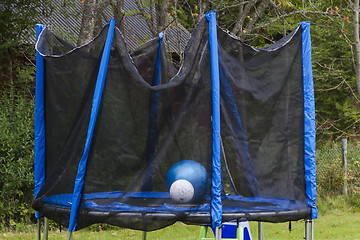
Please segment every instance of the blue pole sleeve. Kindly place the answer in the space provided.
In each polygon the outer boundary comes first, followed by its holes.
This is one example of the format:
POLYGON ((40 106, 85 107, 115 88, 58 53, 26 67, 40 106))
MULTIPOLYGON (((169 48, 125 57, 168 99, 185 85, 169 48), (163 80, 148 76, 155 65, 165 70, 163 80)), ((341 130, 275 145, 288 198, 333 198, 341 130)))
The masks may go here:
POLYGON ((222 222, 222 213, 221 190, 221 168, 220 153, 221 149, 220 136, 220 100, 219 67, 218 48, 217 35, 216 14, 215 10, 205 14, 206 17, 209 22, 209 38, 211 61, 212 94, 212 123, 213 133, 212 156, 212 174, 211 197, 211 207, 212 227, 220 227, 222 222))
POLYGON ((96 83, 93 99, 90 120, 83 154, 78 166, 78 169, 73 192, 71 209, 69 227, 69 232, 75 231, 77 223, 77 219, 79 206, 81 199, 82 191, 84 182, 84 178, 86 171, 86 166, 90 148, 92 138, 99 109, 107 71, 108 61, 109 63, 110 52, 112 41, 115 23, 115 19, 111 19, 109 23, 110 24, 105 45, 103 52, 96 83))
MULTIPOLYGON (((147 150, 147 157, 146 161, 148 170, 143 184, 142 191, 152 191, 153 183, 153 173, 154 167, 153 160, 155 155, 155 151, 157 135, 157 126, 159 103, 159 93, 156 91, 152 91, 150 96, 149 111, 149 123, 148 127, 147 150)), ((162 31, 159 35, 159 41, 157 47, 155 69, 153 77, 152 86, 156 86, 160 84, 161 76, 161 50, 163 42, 163 34, 162 31)))
POLYGON ((311 207, 311 218, 316 220, 317 216, 317 208, 315 203, 316 195, 316 174, 315 151, 316 132, 315 129, 315 109, 314 92, 312 72, 311 59, 311 50, 310 27, 310 22, 301 22, 302 32, 302 44, 303 78, 304 100, 304 155, 305 173, 306 191, 306 195, 309 207, 311 207))
MULTIPOLYGON (((36 82, 35 105, 35 148, 34 171, 35 178, 34 195, 35 199, 45 181, 45 132, 44 109, 44 60, 40 53, 36 51, 36 82)), ((40 24, 36 24, 36 36, 37 41, 41 32, 44 28, 44 25, 40 24)), ((37 210, 35 214, 36 218, 40 218, 40 214, 37 210)))

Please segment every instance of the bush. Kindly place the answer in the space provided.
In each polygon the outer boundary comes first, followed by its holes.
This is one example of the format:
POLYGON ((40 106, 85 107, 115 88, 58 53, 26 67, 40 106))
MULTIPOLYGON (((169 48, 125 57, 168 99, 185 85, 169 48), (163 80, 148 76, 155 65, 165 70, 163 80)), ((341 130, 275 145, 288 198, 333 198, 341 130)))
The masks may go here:
POLYGON ((17 83, 22 82, 21 89, 10 84, 0 91, 0 217, 1 221, 0 225, 0 229, 15 229, 17 223, 21 222, 26 223, 30 221, 33 212, 31 205, 33 196, 34 176, 33 172, 34 146, 34 100, 31 96, 31 89, 26 87, 26 82, 31 83, 34 78, 33 74, 34 70, 32 66, 24 69, 18 69, 16 73, 17 83))

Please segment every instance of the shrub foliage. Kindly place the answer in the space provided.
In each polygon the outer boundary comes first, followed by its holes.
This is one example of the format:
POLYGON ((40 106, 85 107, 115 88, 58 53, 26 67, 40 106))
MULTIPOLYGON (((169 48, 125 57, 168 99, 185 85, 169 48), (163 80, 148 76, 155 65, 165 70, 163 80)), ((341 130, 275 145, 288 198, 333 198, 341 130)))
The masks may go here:
MULTIPOLYGON (((33 196, 33 191, 34 177, 33 170, 34 148, 34 99, 26 92, 31 89, 15 88, 11 84, 7 89, 2 91, 0 98, 0 216, 2 227, 13 228, 16 222, 29 222, 32 211, 30 206, 33 196)), ((33 81, 33 75, 34 69, 30 68, 26 70, 19 70, 15 76, 22 78, 23 81, 33 81)))

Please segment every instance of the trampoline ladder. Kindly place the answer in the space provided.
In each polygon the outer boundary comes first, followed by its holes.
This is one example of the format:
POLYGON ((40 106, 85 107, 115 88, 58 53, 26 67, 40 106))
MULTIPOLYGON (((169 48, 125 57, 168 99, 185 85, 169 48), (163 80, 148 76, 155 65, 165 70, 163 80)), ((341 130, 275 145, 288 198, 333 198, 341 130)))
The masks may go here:
POLYGON ((221 231, 222 231, 220 227, 216 227, 215 234, 215 238, 208 238, 206 237, 207 235, 208 226, 201 226, 200 231, 199 240, 244 240, 244 231, 243 227, 239 226, 237 228, 236 234, 236 238, 222 238, 221 235, 221 231))

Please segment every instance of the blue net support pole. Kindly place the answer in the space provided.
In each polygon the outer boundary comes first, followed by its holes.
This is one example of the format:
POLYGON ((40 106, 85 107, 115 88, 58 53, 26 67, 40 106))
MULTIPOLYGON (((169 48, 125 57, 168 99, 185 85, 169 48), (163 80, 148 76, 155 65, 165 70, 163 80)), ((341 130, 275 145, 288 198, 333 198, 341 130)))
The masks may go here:
MULTIPOLYGON (((36 82, 35 105, 35 148, 34 171, 35 178, 34 195, 35 199, 45 181, 45 132, 44 109, 44 60, 40 53, 36 51, 36 82)), ((45 26, 41 24, 36 24, 36 38, 38 39, 45 26)), ((37 210, 35 214, 38 219, 41 217, 39 212, 37 210)))
POLYGON ((221 190, 221 168, 220 153, 221 149, 220 136, 220 94, 219 71, 219 65, 218 48, 217 35, 216 14, 215 10, 205 14, 206 17, 209 22, 209 38, 211 61, 212 94, 212 123, 213 133, 212 156, 212 171, 211 194, 211 210, 212 226, 217 228, 221 227, 222 221, 222 213, 221 190))
POLYGON ((311 218, 316 220, 317 216, 317 208, 315 203, 316 195, 316 174, 315 151, 315 142, 316 138, 315 123, 315 109, 314 92, 312 71, 311 60, 311 50, 310 27, 310 22, 301 22, 302 32, 302 51, 303 77, 304 99, 304 155, 305 173, 306 191, 306 195, 309 207, 311 207, 311 218))
POLYGON ((114 30, 115 22, 114 18, 108 23, 110 24, 105 45, 103 52, 96 83, 93 99, 90 120, 83 154, 78 166, 78 169, 73 192, 71 209, 69 227, 69 232, 75 231, 77 223, 78 210, 80 203, 86 170, 86 166, 93 134, 100 104, 106 77, 108 62, 109 62, 110 52, 114 30))
MULTIPOLYGON (((154 167, 153 160, 155 155, 155 151, 157 135, 157 126, 159 103, 159 93, 155 91, 152 91, 150 96, 149 113, 148 137, 147 140, 147 160, 146 158, 147 167, 149 170, 143 184, 142 191, 152 191, 153 181, 153 171, 154 167)), ((161 32, 159 35, 159 41, 157 47, 155 69, 152 84, 152 86, 156 86, 160 84, 161 76, 161 50, 163 42, 163 38, 164 34, 161 32)))

